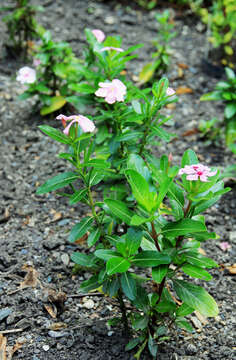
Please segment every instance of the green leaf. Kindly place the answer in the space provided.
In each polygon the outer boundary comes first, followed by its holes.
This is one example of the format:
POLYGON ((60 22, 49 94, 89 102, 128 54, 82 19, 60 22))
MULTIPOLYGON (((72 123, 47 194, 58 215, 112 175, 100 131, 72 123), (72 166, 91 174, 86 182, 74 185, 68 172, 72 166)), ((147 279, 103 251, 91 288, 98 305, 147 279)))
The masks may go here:
POLYGON ((108 260, 106 266, 106 270, 108 274, 109 275, 126 272, 129 268, 130 266, 130 262, 126 259, 122 257, 116 256, 118 257, 113 257, 108 260))
POLYGON ((188 151, 185 151, 182 157, 181 165, 182 169, 185 165, 189 165, 198 164, 198 159, 194 151, 190 149, 186 150, 188 151))
POLYGON ((194 313, 194 308, 191 307, 185 303, 184 303, 177 309, 176 314, 176 316, 183 317, 188 315, 192 313, 193 311, 194 313))
POLYGON ((100 250, 96 250, 94 254, 97 257, 105 261, 107 261, 112 258, 117 257, 121 256, 120 255, 119 253, 114 251, 115 250, 103 249, 98 249, 100 250))
POLYGON ((175 136, 174 134, 170 134, 160 127, 155 125, 150 128, 151 132, 152 132, 161 139, 165 141, 165 142, 169 142, 173 137, 174 136, 175 136))
POLYGON ((135 348, 140 342, 140 339, 138 338, 133 338, 135 339, 130 340, 127 345, 126 344, 125 351, 133 350, 131 349, 135 348))
POLYGON ((83 253, 77 252, 73 252, 71 256, 71 260, 75 263, 81 266, 87 267, 91 267, 94 266, 93 258, 95 258, 91 255, 87 255, 83 253))
POLYGON ((36 193, 37 195, 42 194, 49 192, 54 191, 63 187, 73 182, 79 178, 80 177, 76 174, 72 172, 67 172, 58 175, 48 180, 42 185, 38 188, 36 193))
POLYGON ((227 105, 226 105, 224 113, 225 113, 225 117, 228 119, 234 116, 236 112, 236 104, 232 103, 231 103, 227 105))
POLYGON ((124 272, 126 273, 122 274, 120 279, 121 281, 121 286, 124 293, 131 301, 135 299, 137 295, 136 281, 135 280, 129 272, 124 272))
POLYGON ((129 169, 125 171, 128 181, 132 189, 133 194, 138 203, 142 206, 150 213, 155 206, 156 204, 157 195, 153 192, 150 192, 148 183, 143 176, 138 173, 137 171, 129 169))
POLYGON ((117 200, 109 199, 105 199, 105 203, 108 207, 109 209, 112 213, 114 215, 129 225, 130 225, 133 214, 133 212, 122 202, 117 200))
POLYGON ((80 165, 83 167, 92 167, 96 169, 106 169, 110 168, 110 163, 101 159, 92 159, 80 165))
POLYGON ((140 156, 136 154, 130 154, 128 158, 127 164, 127 168, 130 169, 134 170, 144 177, 147 182, 150 183, 151 177, 150 172, 144 161, 141 156, 140 156))
POLYGON ((125 241, 126 239, 127 256, 130 257, 130 256, 135 254, 139 248, 140 246, 143 234, 143 232, 139 230, 137 230, 133 228, 129 228, 126 234, 125 241))
POLYGON ((84 235, 85 235, 90 228, 93 221, 93 217, 85 217, 78 223, 72 227, 68 240, 71 242, 74 242, 79 239, 84 235))
POLYGON ((190 264, 186 264, 181 267, 181 268, 186 274, 195 278, 198 278, 207 281, 212 279, 212 276, 205 270, 200 267, 195 266, 190 264))
POLYGON ((183 329, 189 332, 192 332, 193 330, 192 326, 191 326, 187 320, 183 318, 178 318, 180 319, 176 319, 176 322, 175 320, 176 325, 182 329, 183 329))
POLYGON ((70 84, 69 87, 70 89, 80 93, 87 94, 91 94, 95 93, 96 89, 91 85, 85 84, 87 83, 80 83, 76 84, 70 84))
POLYGON ((40 125, 39 128, 41 131, 53 139, 61 143, 66 144, 71 144, 71 141, 69 137, 64 134, 64 133, 50 126, 46 125, 40 125))
POLYGON ((157 306, 155 306, 156 311, 162 313, 168 312, 175 311, 176 307, 176 304, 172 302, 165 301, 161 301, 157 306))
POLYGON ((227 77, 229 80, 234 80, 236 77, 236 76, 233 70, 227 67, 226 66, 225 70, 227 77))
POLYGON ((217 316, 219 312, 218 307, 215 301, 206 291, 206 290, 199 286, 192 284, 189 283, 182 280, 173 280, 174 286, 174 288, 179 298, 188 305, 198 311, 205 316, 213 317, 217 316))
POLYGON ((168 270, 168 266, 166 265, 159 265, 158 267, 154 267, 152 270, 152 277, 155 282, 159 284, 161 283, 163 279, 166 275, 168 270))
POLYGON ((202 222, 186 218, 176 222, 169 223, 162 228, 162 235, 163 235, 167 237, 175 237, 189 234, 193 234, 196 232, 203 232, 207 231, 206 227, 202 222))
POLYGON ((148 63, 145 65, 144 66, 139 74, 139 80, 143 83, 145 83, 151 80, 151 79, 154 75, 156 68, 156 67, 155 63, 148 63))
POLYGON ((115 140, 120 142, 123 141, 121 142, 129 141, 135 139, 137 140, 139 137, 143 136, 143 132, 139 131, 134 131, 134 129, 131 133, 131 131, 127 131, 127 132, 115 137, 115 140))
POLYGON ((61 96, 54 96, 56 97, 51 97, 50 100, 51 104, 48 106, 43 107, 40 111, 40 114, 43 116, 49 114, 58 110, 63 107, 66 103, 67 102, 65 98, 61 96))
POLYGON ((69 204, 72 205, 78 202, 85 197, 87 193, 87 189, 82 189, 80 190, 75 192, 70 198, 69 204))
POLYGON ((96 230, 90 233, 87 240, 88 246, 88 247, 92 247, 99 239, 101 235, 101 232, 99 228, 96 229, 96 230))
POLYGON ((164 264, 168 264, 171 262, 171 258, 167 255, 159 253, 156 251, 142 251, 142 252, 134 256, 134 257, 132 260, 132 264, 139 267, 153 267, 164 264))
POLYGON ((144 223, 149 222, 151 222, 149 221, 153 218, 152 217, 146 218, 135 214, 132 218, 131 221, 131 225, 134 226, 138 226, 144 223))
POLYGON ((231 146, 233 150, 233 146, 236 146, 235 144, 236 140, 236 119, 234 116, 233 118, 227 121, 226 130, 226 142, 227 146, 231 146))
POLYGON ((186 256, 186 260, 191 264, 200 267, 207 268, 218 267, 218 264, 213 260, 202 255, 201 254, 189 251, 185 256, 186 256))
POLYGON ((92 290, 94 290, 100 287, 101 285, 98 281, 98 275, 94 275, 89 279, 85 281, 82 282, 79 289, 79 292, 86 293, 92 290))
POLYGON ((157 358, 156 357, 158 349, 157 342, 156 344, 155 338, 154 340, 150 334, 149 335, 148 344, 148 348, 153 358, 157 358))
POLYGON ((222 98, 221 91, 214 91, 203 95, 200 97, 200 101, 207 101, 222 100, 222 98))

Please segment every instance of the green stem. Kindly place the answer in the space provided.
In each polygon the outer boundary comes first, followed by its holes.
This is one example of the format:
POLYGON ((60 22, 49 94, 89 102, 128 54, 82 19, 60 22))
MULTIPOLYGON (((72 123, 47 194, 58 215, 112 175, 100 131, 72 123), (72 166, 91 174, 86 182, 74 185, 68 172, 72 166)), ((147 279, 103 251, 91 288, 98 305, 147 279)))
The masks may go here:
POLYGON ((118 295, 118 300, 119 302, 122 315, 122 321, 124 325, 124 333, 128 335, 129 335, 130 332, 128 324, 128 320, 127 315, 126 308, 125 304, 123 300, 123 295, 121 290, 119 288, 118 292, 117 297, 118 295))

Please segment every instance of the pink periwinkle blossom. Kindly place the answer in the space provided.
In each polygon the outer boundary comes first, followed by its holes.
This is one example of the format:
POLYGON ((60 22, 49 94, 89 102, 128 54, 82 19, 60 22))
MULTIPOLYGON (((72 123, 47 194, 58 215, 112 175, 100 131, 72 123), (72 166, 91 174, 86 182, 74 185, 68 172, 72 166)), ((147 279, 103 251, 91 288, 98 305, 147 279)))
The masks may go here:
POLYGON ((166 95, 169 96, 171 96, 175 94, 175 90, 173 88, 169 87, 168 87, 166 91, 166 95))
POLYGON ((180 169, 179 171, 179 175, 187 174, 186 180, 195 181, 199 180, 203 182, 208 182, 208 177, 210 177, 214 176, 217 172, 218 171, 212 171, 212 173, 210 168, 199 163, 200 164, 189 165, 185 165, 185 167, 180 169))
POLYGON ((99 97, 104 97, 106 102, 110 104, 112 104, 116 102, 117 101, 122 102, 124 101, 124 97, 126 94, 126 87, 121 81, 117 79, 113 79, 112 82, 104 82, 106 83, 100 82, 99 84, 100 88, 95 92, 95 95, 99 97))
POLYGON ((113 50, 119 52, 123 52, 125 51, 121 48, 118 48, 110 46, 111 47, 105 47, 100 50, 100 52, 113 50))
POLYGON ((33 69, 27 66, 21 68, 18 72, 16 79, 18 81, 22 84, 30 84, 35 82, 36 80, 36 71, 33 69))
POLYGON ((78 123, 78 124, 84 132, 92 132, 95 130, 95 126, 93 122, 91 120, 84 116, 80 115, 73 115, 68 117, 64 115, 61 114, 55 118, 58 120, 61 120, 64 128, 65 128, 64 131, 63 131, 65 135, 69 135, 69 131, 72 124, 74 123, 78 123), (66 126, 68 120, 69 121, 71 122, 66 126))
POLYGON ((224 251, 226 251, 231 248, 230 244, 227 242, 221 242, 219 245, 220 249, 224 251))
POLYGON ((41 64, 41 60, 37 58, 34 58, 33 60, 33 64, 36 68, 37 67, 41 64))
POLYGON ((92 29, 92 32, 95 37, 99 43, 102 43, 104 41, 105 37, 105 36, 104 32, 98 29, 94 29, 93 31, 92 29))

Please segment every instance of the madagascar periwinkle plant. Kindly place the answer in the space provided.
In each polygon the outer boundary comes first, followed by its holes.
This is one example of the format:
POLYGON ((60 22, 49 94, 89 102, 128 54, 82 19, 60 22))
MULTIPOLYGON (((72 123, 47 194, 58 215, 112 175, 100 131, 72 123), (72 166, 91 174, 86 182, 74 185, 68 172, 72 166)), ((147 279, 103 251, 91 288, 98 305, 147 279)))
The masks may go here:
POLYGON ((208 93, 203 95, 199 100, 206 101, 223 101, 225 106, 224 111, 224 118, 223 127, 225 131, 225 141, 227 146, 236 154, 236 76, 233 70, 229 68, 225 68, 226 76, 226 80, 218 82, 216 86, 214 91, 208 93))
POLYGON ((156 13, 156 19, 159 26, 156 40, 153 41, 153 44, 156 48, 154 53, 152 53, 152 57, 154 60, 146 64, 141 71, 139 75, 140 82, 143 84, 148 82, 155 81, 162 75, 166 72, 170 64, 171 53, 171 49, 169 45, 170 41, 175 37, 177 33, 173 31, 174 25, 171 21, 170 17, 170 13, 167 9, 162 13, 156 13))
POLYGON ((184 153, 179 167, 172 164, 172 156, 163 155, 158 158, 150 151, 156 136, 166 139, 159 113, 161 109, 171 98, 175 98, 174 90, 168 87, 168 79, 162 79, 152 87, 152 96, 148 96, 142 91, 124 93, 124 87, 117 81, 112 92, 110 80, 101 84, 96 95, 102 97, 113 109, 109 108, 107 112, 114 113, 109 132, 115 143, 113 152, 110 137, 106 136, 106 142, 112 153, 97 151, 98 144, 97 137, 103 136, 98 130, 100 123, 82 115, 72 115, 68 117, 62 114, 57 117, 64 127, 63 132, 47 125, 40 126, 41 131, 58 142, 67 145, 67 150, 58 156, 68 161, 72 170, 57 175, 40 186, 37 191, 38 195, 65 188, 61 195, 68 197, 70 205, 82 203, 89 207, 91 213, 73 226, 69 235, 69 241, 73 243, 82 237, 87 237, 87 253, 76 251, 70 257, 79 266, 91 271, 91 277, 80 285, 80 291, 87 292, 97 289, 119 301, 121 317, 110 322, 121 321, 131 338, 127 345, 126 350, 136 349, 135 359, 140 359, 144 350, 148 350, 153 358, 157 357, 159 344, 171 337, 171 328, 175 326, 189 331, 193 330, 186 317, 197 309, 203 315, 213 317, 218 314, 217 304, 204 288, 189 281, 191 277, 207 281, 213 278, 207 270, 218 265, 211 259, 198 252, 202 242, 218 238, 214 232, 208 232, 202 213, 219 200, 221 196, 229 190, 220 179, 220 172, 200 163, 196 155, 191 149, 184 153), (138 93, 138 100, 131 105, 125 103, 138 93), (138 123, 133 120, 133 109, 140 118, 138 123), (95 195, 95 189, 99 195, 99 199, 95 195), (127 302, 131 303, 127 310, 127 302))
POLYGON ((19 96, 22 101, 36 95, 41 106, 40 115, 46 115, 60 109, 67 103, 67 98, 73 93, 69 88, 70 84, 76 80, 80 80, 82 77, 80 74, 79 63, 68 43, 64 42, 53 42, 50 31, 45 31, 41 37, 41 44, 34 47, 33 68, 29 67, 23 67, 18 72, 17 80, 23 84, 27 84, 28 88, 19 96))
POLYGON ((27 50, 30 46, 29 41, 38 38, 39 34, 42 29, 37 23, 35 19, 35 15, 38 11, 42 11, 44 10, 42 6, 36 6, 30 5, 30 0, 14 0, 15 4, 11 6, 0 7, 0 12, 10 12, 9 14, 3 17, 3 20, 6 24, 8 32, 9 37, 8 41, 5 45, 12 55, 19 56, 19 53, 23 52, 25 59, 27 55, 27 50))

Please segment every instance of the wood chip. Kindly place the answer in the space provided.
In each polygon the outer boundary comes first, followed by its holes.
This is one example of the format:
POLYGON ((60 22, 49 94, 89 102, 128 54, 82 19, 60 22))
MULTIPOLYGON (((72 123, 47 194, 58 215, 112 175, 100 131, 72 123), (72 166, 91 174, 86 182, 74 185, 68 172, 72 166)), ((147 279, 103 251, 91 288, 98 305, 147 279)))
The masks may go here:
POLYGON ((227 271, 228 270, 230 274, 234 274, 235 276, 236 272, 236 262, 235 264, 231 265, 233 266, 227 267, 227 271))
POLYGON ((187 69, 190 67, 186 64, 182 63, 179 63, 177 64, 179 68, 183 69, 187 69))
POLYGON ((0 335, 0 360, 7 360, 6 351, 7 338, 5 337, 1 334, 0 335))
POLYGON ((207 317, 205 317, 200 313, 199 313, 196 309, 195 314, 199 320, 200 320, 203 325, 206 325, 208 322, 206 318, 207 317))
POLYGON ((54 309, 52 305, 45 304, 44 307, 49 314, 53 319, 56 319, 57 315, 57 310, 55 307, 54 309))
POLYGON ((25 263, 22 267, 22 270, 26 271, 27 273, 25 277, 23 282, 20 283, 20 289, 25 289, 23 288, 31 287, 35 288, 37 285, 39 280, 38 279, 38 272, 35 270, 33 266, 26 264, 25 263))
POLYGON ((188 94, 193 93, 193 90, 191 88, 187 87, 180 87, 176 89, 176 93, 177 95, 188 94))
POLYGON ((55 331, 60 330, 66 328, 67 328, 67 324, 62 322, 56 322, 58 323, 54 323, 49 326, 49 329, 55 331))

